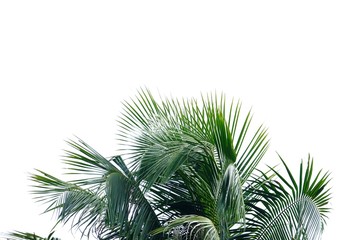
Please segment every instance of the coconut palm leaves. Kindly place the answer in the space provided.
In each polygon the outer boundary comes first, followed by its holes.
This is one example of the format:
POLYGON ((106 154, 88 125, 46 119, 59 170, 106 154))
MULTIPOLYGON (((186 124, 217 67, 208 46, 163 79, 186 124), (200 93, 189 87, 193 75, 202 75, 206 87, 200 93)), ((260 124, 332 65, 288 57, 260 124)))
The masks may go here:
POLYGON ((329 174, 314 173, 312 160, 309 160, 306 167, 301 166, 298 182, 282 159, 286 175, 271 167, 266 173, 257 169, 259 163, 268 148, 269 142, 266 129, 262 126, 251 128, 252 116, 250 112, 243 114, 240 103, 232 101, 227 103, 224 95, 210 95, 202 97, 201 101, 193 100, 162 99, 158 102, 148 90, 140 90, 138 95, 133 99, 124 103, 124 112, 119 121, 119 136, 121 156, 105 158, 82 140, 68 141, 72 150, 67 151, 64 160, 68 174, 73 177, 70 181, 65 181, 41 171, 31 176, 34 186, 33 194, 38 201, 48 204, 45 212, 55 212, 59 223, 70 223, 72 227, 81 231, 84 236, 94 235, 100 239, 192 239, 212 239, 226 240, 230 239, 257 240, 277 239, 316 240, 320 237, 328 210, 327 206, 330 198, 328 185, 329 174))
POLYGON ((67 182, 40 171, 30 177, 35 182, 33 194, 37 200, 48 204, 46 212, 53 211, 57 212, 58 221, 65 223, 72 219, 72 227, 81 230, 84 235, 88 236, 92 233, 102 239, 136 239, 134 238, 145 239, 150 230, 160 226, 156 214, 141 190, 139 185, 134 179, 130 171, 128 170, 121 157, 118 156, 107 160, 84 142, 80 140, 78 142, 70 141, 69 143, 74 149, 74 151, 67 151, 64 162, 68 165, 68 173, 80 177, 67 182))
POLYGON ((330 198, 330 190, 327 186, 330 180, 329 173, 318 172, 314 177, 313 166, 313 160, 309 157, 305 170, 302 162, 300 166, 299 179, 297 182, 284 160, 280 158, 287 173, 283 175, 273 168, 270 169, 277 178, 277 181, 268 179, 264 174, 261 186, 248 191, 255 191, 258 197, 247 200, 247 220, 246 225, 249 229, 237 229, 238 232, 245 231, 236 237, 236 239, 254 239, 258 240, 283 239, 305 240, 312 239, 320 239, 326 220, 326 215, 329 211, 328 205, 330 198))
MULTIPOLYGON (((132 169, 136 174, 137 178, 149 189, 158 183, 164 183, 172 178, 179 179, 189 195, 183 195, 184 199, 176 199, 176 201, 187 202, 195 202, 203 210, 199 214, 211 221, 217 230, 221 240, 230 237, 230 228, 242 221, 245 217, 242 186, 255 168, 268 147, 266 130, 261 126, 252 137, 248 138, 247 134, 251 120, 250 112, 244 116, 244 122, 240 125, 240 104, 232 102, 228 107, 224 96, 217 97, 216 95, 204 97, 200 103, 195 100, 186 100, 180 101, 166 99, 158 103, 148 90, 140 91, 139 97, 125 104, 126 111, 120 122, 120 139, 124 150, 131 151, 128 158, 131 162, 132 169)), ((165 224, 171 224, 175 218, 165 219, 165 224)), ((182 216, 182 212, 177 212, 172 216, 182 216)))

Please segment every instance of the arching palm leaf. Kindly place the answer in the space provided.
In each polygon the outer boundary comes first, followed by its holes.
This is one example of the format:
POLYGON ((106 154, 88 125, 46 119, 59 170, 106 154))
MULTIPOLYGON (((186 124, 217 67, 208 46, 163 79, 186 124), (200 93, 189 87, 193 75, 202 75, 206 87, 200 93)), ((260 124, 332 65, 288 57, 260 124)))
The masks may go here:
POLYGON ((7 235, 7 239, 10 240, 60 240, 59 238, 53 237, 54 232, 51 232, 48 237, 41 237, 35 234, 36 233, 32 233, 16 231, 14 232, 12 232, 7 235))
POLYGON ((327 206, 329 202, 330 198, 329 188, 327 186, 329 182, 329 173, 321 174, 320 170, 313 179, 313 160, 309 158, 305 171, 302 162, 300 166, 299 180, 297 181, 282 158, 281 160, 287 172, 286 176, 282 175, 272 167, 271 170, 278 179, 278 181, 267 179, 263 181, 263 185, 256 192, 259 198, 247 202, 248 208, 247 230, 240 234, 237 239, 254 239, 258 240, 283 239, 289 239, 302 240, 309 239, 313 240, 320 239, 326 220, 326 215, 329 210, 327 206))
POLYGON ((148 235, 149 231, 160 226, 157 216, 145 196, 140 187, 133 177, 123 161, 119 156, 112 158, 110 161, 103 157, 83 141, 79 140, 79 142, 70 141, 69 143, 76 151, 68 151, 64 161, 68 166, 68 173, 80 177, 76 179, 66 182, 41 171, 37 174, 32 175, 32 180, 36 183, 34 192, 37 200, 48 204, 47 212, 57 210, 58 221, 66 223, 70 220, 74 220, 71 226, 79 229, 88 236, 91 232, 102 238, 112 236, 109 232, 115 231, 119 233, 112 237, 114 238, 125 237, 123 238, 136 237, 143 238, 148 235))

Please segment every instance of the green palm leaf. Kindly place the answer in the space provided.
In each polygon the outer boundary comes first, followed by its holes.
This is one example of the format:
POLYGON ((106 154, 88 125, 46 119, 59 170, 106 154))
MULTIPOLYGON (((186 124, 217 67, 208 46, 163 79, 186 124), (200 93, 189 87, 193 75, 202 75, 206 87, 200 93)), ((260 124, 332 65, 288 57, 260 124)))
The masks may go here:
POLYGON ((68 167, 68 174, 79 177, 67 182, 45 173, 41 171, 37 174, 32 174, 31 179, 36 183, 34 192, 36 200, 49 204, 45 212, 57 210, 58 222, 66 222, 77 219, 71 223, 72 227, 78 229, 88 236, 92 233, 98 236, 109 236, 109 231, 116 231, 120 232, 115 238, 122 235, 129 237, 142 237, 147 236, 149 231, 160 226, 157 216, 145 196, 140 187, 123 161, 119 156, 112 158, 110 161, 103 157, 83 141, 79 140, 79 142, 70 141, 69 143, 76 151, 68 151, 64 161, 68 167))
POLYGON ((311 239, 313 240, 320 239, 326 220, 326 215, 329 210, 326 206, 328 205, 330 198, 329 188, 327 188, 329 181, 329 173, 322 174, 319 171, 313 180, 313 160, 309 159, 305 171, 301 162, 300 168, 299 181, 297 182, 283 159, 281 159, 288 175, 282 175, 272 167, 271 170, 279 179, 279 181, 265 181, 261 188, 256 192, 262 197, 248 202, 248 212, 247 226, 250 226, 249 230, 239 235, 239 239, 255 239, 259 240, 276 239, 293 239, 300 240, 311 239))
POLYGON ((48 237, 44 238, 39 236, 34 233, 23 232, 19 231, 15 231, 8 234, 7 235, 7 239, 10 240, 60 240, 59 238, 53 237, 52 237, 54 233, 55 232, 51 232, 48 237))

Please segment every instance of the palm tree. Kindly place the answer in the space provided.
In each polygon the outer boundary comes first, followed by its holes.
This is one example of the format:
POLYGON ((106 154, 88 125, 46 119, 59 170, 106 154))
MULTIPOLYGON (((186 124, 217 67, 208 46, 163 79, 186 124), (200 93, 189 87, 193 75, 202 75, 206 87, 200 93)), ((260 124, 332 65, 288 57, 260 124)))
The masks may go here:
POLYGON ((64 162, 67 166, 67 172, 75 177, 69 181, 64 181, 39 170, 31 176, 34 186, 33 194, 38 201, 48 204, 45 212, 55 212, 59 223, 71 222, 72 227, 82 232, 84 236, 94 235, 99 239, 227 239, 256 240, 279 239, 313 240, 320 239, 326 220, 330 196, 328 184, 330 179, 328 173, 313 172, 313 160, 309 157, 306 164, 301 162, 299 174, 296 178, 280 156, 280 160, 284 168, 285 174, 272 167, 264 171, 259 169, 258 165, 269 146, 266 127, 260 126, 251 133, 250 129, 252 120, 251 111, 242 116, 241 103, 233 101, 227 103, 224 95, 213 95, 203 96, 201 101, 194 100, 162 99, 158 102, 147 89, 140 91, 134 99, 124 102, 124 112, 119 120, 121 155, 106 158, 80 139, 68 142, 72 149, 66 152, 64 162))

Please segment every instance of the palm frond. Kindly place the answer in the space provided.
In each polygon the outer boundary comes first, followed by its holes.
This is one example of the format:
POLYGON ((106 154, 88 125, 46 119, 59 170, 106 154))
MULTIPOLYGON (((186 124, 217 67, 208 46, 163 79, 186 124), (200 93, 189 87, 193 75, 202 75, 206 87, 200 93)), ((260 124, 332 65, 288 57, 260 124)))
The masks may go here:
POLYGON ((256 199, 252 202, 248 202, 249 211, 247 212, 248 216, 247 221, 248 231, 243 232, 240 239, 254 239, 258 240, 283 239, 295 239, 300 240, 311 239, 315 240, 320 238, 326 221, 326 217, 329 210, 326 206, 328 205, 330 198, 330 190, 327 186, 329 182, 329 173, 321 174, 320 170, 314 179, 312 178, 313 172, 313 160, 309 157, 305 172, 301 163, 300 168, 299 181, 296 181, 293 175, 283 159, 280 158, 286 170, 287 175, 282 175, 272 167, 271 170, 277 177, 279 181, 274 180, 265 182, 257 193, 261 198, 256 199))
POLYGON ((80 140, 77 142, 72 141, 68 143, 76 150, 72 151, 68 151, 64 161, 70 174, 77 176, 77 178, 69 181, 64 181, 38 170, 38 174, 33 174, 31 178, 35 184, 33 193, 38 201, 42 202, 48 205, 46 212, 57 211, 58 222, 65 223, 72 219, 71 227, 81 230, 86 237, 92 233, 100 237, 104 235, 109 236, 108 231, 116 231, 120 234, 126 232, 126 237, 143 237, 147 235, 149 231, 160 226, 157 216, 149 203, 135 178, 125 164, 120 156, 113 157, 109 161, 84 142, 80 140))
POLYGON ((23 232, 19 231, 15 231, 7 234, 6 239, 9 240, 60 240, 59 238, 53 237, 54 232, 52 232, 46 237, 41 237, 35 234, 36 233, 23 232))
POLYGON ((233 225, 238 224, 245 218, 245 207, 244 200, 242 192, 242 183, 238 172, 234 165, 230 164, 227 168, 223 178, 221 182, 217 199, 217 207, 219 222, 219 230, 223 240, 230 237, 230 233, 229 231, 233 225))

